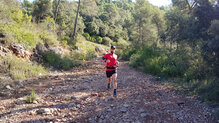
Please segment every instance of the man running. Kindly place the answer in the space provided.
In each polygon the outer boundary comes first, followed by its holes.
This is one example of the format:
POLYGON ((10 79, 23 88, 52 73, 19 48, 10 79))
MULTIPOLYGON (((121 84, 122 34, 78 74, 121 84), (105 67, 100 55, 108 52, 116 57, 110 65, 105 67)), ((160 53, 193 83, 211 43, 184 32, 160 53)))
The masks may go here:
POLYGON ((117 96, 116 90, 117 88, 117 66, 119 62, 117 60, 117 54, 116 56, 115 51, 116 47, 115 46, 111 46, 110 49, 110 53, 106 54, 102 57, 102 61, 105 61, 106 63, 106 73, 108 85, 107 88, 110 89, 111 78, 112 78, 114 91, 113 96, 117 96))

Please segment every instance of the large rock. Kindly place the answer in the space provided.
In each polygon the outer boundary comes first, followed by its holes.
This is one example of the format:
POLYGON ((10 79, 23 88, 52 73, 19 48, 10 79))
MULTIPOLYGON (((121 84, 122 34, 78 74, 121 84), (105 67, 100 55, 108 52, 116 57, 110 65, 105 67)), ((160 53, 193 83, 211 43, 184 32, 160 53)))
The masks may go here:
POLYGON ((100 47, 95 47, 95 51, 99 53, 105 53, 105 49, 100 47))
POLYGON ((62 47, 50 47, 49 50, 57 54, 62 55, 64 51, 62 47))
POLYGON ((47 47, 46 46, 42 44, 38 44, 36 47, 35 54, 39 54, 38 55, 43 53, 49 51, 47 47))
POLYGON ((95 51, 98 52, 100 52, 100 48, 99 47, 95 47, 95 51))
POLYGON ((6 54, 0 50, 0 57, 2 57, 6 56, 6 54))
POLYGON ((5 88, 9 90, 12 90, 12 87, 10 85, 6 85, 5 88))
POLYGON ((121 107, 120 110, 122 113, 125 113, 129 110, 125 107, 121 107))
POLYGON ((48 108, 42 108, 44 109, 40 109, 35 112, 38 114, 47 114, 47 115, 51 114, 51 110, 48 108))
POLYGON ((6 54, 10 52, 10 50, 9 49, 2 46, 0 46, 0 56, 3 56, 1 57, 6 56, 6 54))
POLYGON ((23 45, 14 43, 12 44, 10 44, 9 49, 18 57, 25 58, 26 59, 30 59, 31 55, 32 57, 32 52, 29 51, 24 48, 23 45))

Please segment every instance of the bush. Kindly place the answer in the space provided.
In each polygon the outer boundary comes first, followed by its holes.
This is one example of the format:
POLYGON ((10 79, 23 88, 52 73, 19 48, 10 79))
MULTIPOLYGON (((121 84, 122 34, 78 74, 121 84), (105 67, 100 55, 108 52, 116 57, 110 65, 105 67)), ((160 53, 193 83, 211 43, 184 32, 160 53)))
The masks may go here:
POLYGON ((90 40, 90 36, 89 33, 84 33, 83 36, 88 40, 90 40))
POLYGON ((90 49, 92 48, 88 49, 88 50, 83 52, 81 51, 73 51, 72 53, 72 57, 73 59, 82 60, 90 60, 97 57, 98 56, 94 49, 90 49))
POLYGON ((46 70, 43 66, 39 65, 36 63, 35 63, 24 61, 20 59, 13 55, 9 55, 0 60, 1 71, 2 72, 6 73, 10 75, 12 79, 17 80, 22 80, 30 77, 37 76, 40 74, 46 73, 49 70, 46 70))
POLYGON ((45 43, 51 46, 55 46, 59 45, 59 42, 57 40, 56 34, 55 36, 54 34, 44 31, 39 34, 39 38, 45 43))
POLYGON ((75 41, 72 37, 64 36, 59 36, 58 40, 62 41, 62 43, 61 44, 65 46, 70 45, 70 46, 75 47, 76 43, 76 39, 75 41))
POLYGON ((108 37, 103 37, 103 42, 101 42, 105 45, 110 46, 111 45, 113 41, 108 37))
POLYGON ((195 93, 200 95, 203 100, 208 102, 219 103, 219 85, 218 80, 219 82, 219 78, 217 78, 211 77, 213 78, 203 80, 199 82, 199 86, 194 89, 194 91, 195 93))
POLYGON ((30 95, 26 97, 26 102, 29 103, 34 103, 32 102, 37 100, 37 95, 34 90, 32 90, 30 95))
POLYGON ((170 53, 169 53, 166 51, 159 49, 160 48, 154 49, 153 47, 145 46, 140 50, 138 51, 130 58, 130 65, 134 67, 142 66, 143 67, 145 72, 149 72, 153 74, 161 76, 174 77, 183 77, 184 75, 184 74, 188 68, 188 64, 189 58, 186 52, 184 51, 178 51, 170 53))
POLYGON ((94 52, 96 51, 92 49, 88 49, 86 57, 85 61, 86 60, 90 60, 97 57, 98 56, 96 52, 94 52))
POLYGON ((93 36, 91 36, 89 40, 93 42, 96 42, 96 38, 93 34, 93 36))
POLYGON ((35 47, 38 42, 38 40, 34 40, 37 38, 37 35, 34 34, 22 27, 21 26, 21 25, 17 23, 11 22, 11 23, 0 26, 0 30, 6 37, 6 41, 7 43, 11 43, 14 42, 23 44, 24 46, 28 48, 35 47))
POLYGON ((96 42, 100 44, 101 44, 103 39, 99 36, 96 36, 96 42))
POLYGON ((128 49, 124 49, 122 52, 122 57, 120 57, 124 60, 130 60, 130 57, 138 51, 136 49, 132 49, 130 48, 128 49))
POLYGON ((68 57, 60 58, 62 57, 52 52, 46 52, 42 54, 44 55, 43 56, 44 64, 48 64, 46 65, 53 66, 55 68, 59 69, 68 70, 76 66, 78 66, 82 64, 78 61, 75 61, 71 59, 68 57))
POLYGON ((118 49, 124 49, 128 48, 128 47, 130 44, 131 43, 121 38, 119 38, 118 41, 113 43, 113 45, 116 45, 118 49))
POLYGON ((8 2, 4 2, 5 5, 3 10, 1 12, 0 10, 0 15, 4 14, 4 16, 2 16, 2 19, 7 21, 1 21, 0 24, 0 32, 4 34, 6 43, 12 43, 17 42, 15 43, 20 43, 29 49, 35 48, 36 44, 41 43, 46 43, 50 45, 58 45, 59 43, 57 40, 56 34, 50 32, 50 30, 46 27, 47 28, 42 28, 45 27, 45 23, 47 23, 46 26, 48 26, 52 28, 54 26, 53 19, 51 18, 47 18, 44 22, 44 23, 39 24, 37 24, 31 23, 32 16, 28 16, 28 15, 23 13, 18 7, 11 7, 14 5, 10 5, 8 2))
POLYGON ((133 54, 131 53, 135 51, 130 50, 126 53, 124 53, 125 58, 131 55, 128 54, 132 54, 130 58, 130 65, 137 68, 143 68, 143 71, 149 73, 163 77, 168 77, 173 79, 184 87, 189 89, 192 93, 200 95, 201 97, 204 101, 208 101, 216 103, 219 103, 219 92, 218 87, 219 89, 219 82, 218 84, 219 79, 211 76, 213 76, 208 68, 202 59, 199 53, 190 53, 187 51, 182 49, 170 52, 166 50, 161 50, 161 49, 148 46, 143 46, 142 48, 138 50, 133 54))

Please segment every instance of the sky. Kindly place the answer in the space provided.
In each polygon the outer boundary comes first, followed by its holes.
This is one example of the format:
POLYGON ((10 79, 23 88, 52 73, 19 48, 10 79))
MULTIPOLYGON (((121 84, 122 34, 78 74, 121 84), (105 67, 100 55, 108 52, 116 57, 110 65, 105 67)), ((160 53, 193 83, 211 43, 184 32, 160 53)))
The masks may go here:
MULTIPOLYGON (((156 6, 160 6, 158 7, 163 6, 167 6, 171 4, 171 0, 148 0, 150 3, 156 6)), ((35 0, 28 0, 32 2, 33 1, 35 0)))
POLYGON ((158 7, 162 6, 166 6, 171 4, 171 0, 148 0, 150 3, 156 6, 160 6, 158 7))

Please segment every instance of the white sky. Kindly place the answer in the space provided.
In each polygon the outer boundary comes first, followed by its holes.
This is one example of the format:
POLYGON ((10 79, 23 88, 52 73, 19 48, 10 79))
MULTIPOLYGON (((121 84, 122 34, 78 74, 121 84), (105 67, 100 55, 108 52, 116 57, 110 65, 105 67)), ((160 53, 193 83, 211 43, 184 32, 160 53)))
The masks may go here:
MULTIPOLYGON (((156 6, 160 6, 158 7, 162 6, 166 6, 171 4, 171 0, 148 0, 150 3, 156 6)), ((35 0, 28 0, 32 2, 33 1, 35 0)), ((74 0, 72 0, 72 1, 73 1, 74 0)))
POLYGON ((158 7, 162 6, 166 6, 171 4, 171 0, 148 0, 150 3, 156 6, 160 6, 158 7))

